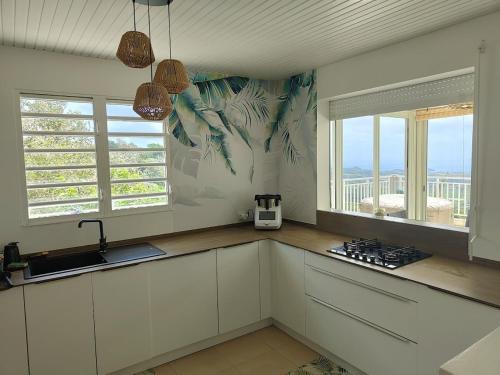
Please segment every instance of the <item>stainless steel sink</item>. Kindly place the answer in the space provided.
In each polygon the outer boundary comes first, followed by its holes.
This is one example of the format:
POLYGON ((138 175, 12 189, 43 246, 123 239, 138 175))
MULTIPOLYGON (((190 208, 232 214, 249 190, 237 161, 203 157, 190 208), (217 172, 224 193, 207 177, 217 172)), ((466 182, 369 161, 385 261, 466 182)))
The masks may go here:
POLYGON ((79 253, 57 256, 36 256, 28 258, 28 266, 25 270, 25 278, 28 279, 41 276, 65 272, 72 270, 81 269, 107 264, 113 264, 163 255, 165 252, 147 243, 123 246, 110 248, 105 252, 97 252, 99 251, 79 253))
POLYGON ((102 254, 103 258, 109 263, 116 263, 129 261, 152 257, 156 256, 165 255, 165 252, 148 243, 142 243, 140 244, 130 245, 111 248, 108 248, 106 252, 102 254))

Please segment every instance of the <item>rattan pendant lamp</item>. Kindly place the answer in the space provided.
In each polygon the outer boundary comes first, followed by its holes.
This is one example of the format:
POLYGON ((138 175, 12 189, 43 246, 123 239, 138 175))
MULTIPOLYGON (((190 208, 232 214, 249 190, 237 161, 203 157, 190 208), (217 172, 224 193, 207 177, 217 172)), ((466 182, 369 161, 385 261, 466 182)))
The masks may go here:
POLYGON ((152 50, 150 38, 145 34, 136 30, 136 8, 135 4, 136 0, 132 0, 133 8, 134 31, 128 31, 122 35, 116 54, 119 60, 123 62, 126 66, 134 68, 142 68, 146 67, 154 62, 155 58, 152 50))
POLYGON ((159 63, 155 74, 154 81, 163 85, 167 89, 170 94, 178 94, 185 90, 189 85, 189 81, 186 69, 181 61, 172 58, 171 22, 170 15, 170 6, 173 0, 167 0, 169 33, 169 59, 164 60, 159 63))
MULTIPOLYGON (((150 77, 151 81, 142 84, 138 87, 133 106, 133 110, 142 118, 148 120, 163 120, 172 112, 172 103, 167 89, 162 85, 153 81, 153 68, 151 63, 150 68, 150 77)), ((148 18, 149 38, 151 38, 150 9, 150 5, 148 0, 148 18)), ((152 54, 151 46, 150 48, 150 53, 152 54)))

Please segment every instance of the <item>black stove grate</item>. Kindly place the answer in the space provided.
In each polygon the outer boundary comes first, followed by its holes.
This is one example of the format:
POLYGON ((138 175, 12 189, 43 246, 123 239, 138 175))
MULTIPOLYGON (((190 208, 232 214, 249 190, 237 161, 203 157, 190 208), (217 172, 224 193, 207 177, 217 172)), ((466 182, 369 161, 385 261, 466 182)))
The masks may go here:
POLYGON ((415 248, 414 246, 401 246, 387 245, 376 239, 355 239, 349 242, 344 242, 344 245, 328 250, 328 252, 339 255, 369 264, 371 264, 386 268, 393 269, 430 257, 432 255, 415 248))

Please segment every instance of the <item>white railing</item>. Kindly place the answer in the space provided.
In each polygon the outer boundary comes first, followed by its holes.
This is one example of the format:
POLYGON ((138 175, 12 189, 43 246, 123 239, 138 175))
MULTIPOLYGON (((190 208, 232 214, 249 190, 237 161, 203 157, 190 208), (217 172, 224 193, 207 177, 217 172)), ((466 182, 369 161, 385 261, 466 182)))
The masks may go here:
MULTIPOLYGON (((470 177, 428 176, 427 193, 429 197, 433 197, 446 199, 452 202, 454 207, 454 218, 466 218, 470 205, 470 188, 471 184, 470 177)), ((373 177, 362 177, 360 178, 348 178, 343 180, 343 210, 354 212, 359 212, 359 203, 364 199, 373 196, 373 177)), ((406 189, 405 175, 390 175, 388 176, 380 176, 379 181, 379 194, 403 194, 406 189)))
POLYGON ((427 195, 430 197, 435 197, 447 199, 453 203, 454 209, 454 218, 465 218, 467 217, 470 205, 470 199, 471 177, 458 177, 436 176, 429 176, 427 186, 427 195))

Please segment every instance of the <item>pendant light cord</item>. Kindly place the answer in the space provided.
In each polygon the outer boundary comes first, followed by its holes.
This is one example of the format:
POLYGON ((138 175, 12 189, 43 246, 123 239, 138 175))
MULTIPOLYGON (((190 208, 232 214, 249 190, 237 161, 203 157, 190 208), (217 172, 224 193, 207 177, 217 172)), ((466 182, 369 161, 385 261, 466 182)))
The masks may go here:
POLYGON ((135 4, 136 0, 132 0, 133 6, 133 15, 134 29, 134 33, 136 30, 136 8, 135 4))
POLYGON ((150 62, 150 74, 151 82, 153 82, 153 68, 152 63, 153 65, 152 56, 152 45, 151 34, 150 15, 150 0, 148 0, 148 29, 150 42, 149 44, 149 48, 150 56, 149 54, 150 62))
POLYGON ((169 1, 167 5, 168 13, 168 17, 169 35, 169 47, 170 59, 172 59, 172 49, 171 32, 171 26, 170 9, 170 5, 171 1, 169 1))

